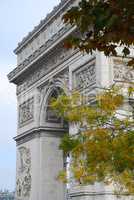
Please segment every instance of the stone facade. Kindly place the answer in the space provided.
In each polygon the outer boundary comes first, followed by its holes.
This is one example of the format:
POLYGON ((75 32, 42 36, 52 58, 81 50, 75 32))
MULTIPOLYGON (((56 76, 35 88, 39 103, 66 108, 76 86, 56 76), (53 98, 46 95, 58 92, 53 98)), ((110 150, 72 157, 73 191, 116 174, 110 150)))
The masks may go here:
POLYGON ((58 173, 64 166, 64 160, 62 152, 59 148, 60 140, 66 131, 71 130, 61 119, 57 118, 49 107, 49 101, 52 95, 56 95, 57 96, 61 89, 67 96, 71 90, 76 89, 86 94, 93 96, 100 87, 105 87, 115 82, 113 81, 120 81, 124 78, 130 79, 134 78, 134 73, 122 67, 124 64, 120 58, 112 58, 108 59, 101 54, 96 52, 92 55, 83 55, 77 50, 68 50, 63 47, 63 42, 66 37, 75 31, 75 27, 67 26, 64 25, 61 19, 63 14, 69 7, 78 3, 78 0, 62 0, 61 2, 36 28, 25 37, 15 50, 18 60, 17 66, 8 76, 10 82, 16 83, 17 89, 18 111, 18 126, 17 135, 15 138, 17 146, 17 161, 16 200, 65 200, 69 199, 76 200, 82 200, 105 199, 114 200, 116 198, 111 190, 107 191, 103 185, 91 187, 72 186, 68 195, 67 196, 65 186, 56 179, 58 173))

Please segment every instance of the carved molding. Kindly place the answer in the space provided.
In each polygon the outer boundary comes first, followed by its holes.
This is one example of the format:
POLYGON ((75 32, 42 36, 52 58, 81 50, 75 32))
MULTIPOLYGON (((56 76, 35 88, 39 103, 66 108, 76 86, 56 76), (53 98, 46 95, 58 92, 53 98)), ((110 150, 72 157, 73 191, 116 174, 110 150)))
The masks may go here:
POLYGON ((69 50, 62 47, 63 48, 58 49, 52 54, 48 55, 47 58, 43 59, 42 60, 40 64, 39 62, 39 67, 36 67, 35 71, 34 71, 28 76, 27 77, 19 86, 18 84, 17 90, 17 94, 19 94, 24 91, 28 88, 33 84, 39 80, 44 76, 50 72, 54 69, 64 61, 70 57, 74 52, 72 49, 69 50))
POLYGON ((16 145, 18 146, 23 145, 29 141, 33 140, 34 138, 45 137, 62 137, 63 135, 63 133, 67 133, 68 129, 68 127, 66 126, 58 128, 56 127, 50 127, 44 126, 46 127, 41 126, 43 127, 40 126, 40 127, 33 128, 15 137, 14 138, 15 142, 16 140, 16 145))
MULTIPOLYGON (((69 29, 69 26, 65 28, 62 20, 60 19, 62 18, 57 18, 59 19, 55 19, 55 20, 52 24, 47 27, 47 29, 40 33, 31 43, 27 44, 27 48, 26 46, 18 55, 18 63, 19 65, 25 61, 25 60, 29 58, 31 57, 30 56, 35 54, 35 50, 36 51, 36 55, 42 53, 43 49, 45 52, 45 49, 51 45, 52 43, 53 42, 58 39, 61 34, 64 34, 64 30, 65 31, 69 29), (38 51, 36 50, 40 50, 41 51, 38 51)), ((33 56, 30 58, 35 58, 33 56)))
POLYGON ((90 61, 82 66, 81 66, 73 72, 73 88, 79 90, 83 90, 90 89, 88 88, 96 84, 96 74, 95 61, 95 57, 94 59, 90 61))
POLYGON ((49 89, 51 88, 53 89, 58 87, 63 89, 64 90, 68 90, 69 88, 69 68, 66 68, 66 69, 62 71, 56 75, 44 84, 40 85, 38 88, 39 93, 38 96, 38 102, 42 101, 42 100, 46 94, 47 94, 49 89))
POLYGON ((123 58, 125 59, 123 59, 119 57, 117 58, 113 58, 113 63, 114 79, 115 81, 124 82, 122 81, 129 82, 133 82, 134 80, 134 70, 133 70, 129 67, 127 65, 128 59, 123 58))
POLYGON ((54 43, 54 41, 55 41, 60 38, 61 38, 61 37, 64 33, 68 31, 68 27, 66 26, 64 27, 60 30, 56 33, 58 34, 56 34, 44 44, 40 46, 40 48, 38 49, 26 59, 25 58, 24 62, 19 65, 12 71, 8 74, 8 77, 11 82, 13 78, 14 79, 15 75, 16 76, 23 70, 32 62, 38 57, 54 43))
POLYGON ((23 198, 28 197, 30 196, 31 186, 31 158, 30 149, 29 149, 25 147, 20 147, 18 150, 18 155, 19 157, 17 173, 19 174, 17 174, 16 187, 16 195, 18 199, 25 199, 23 198))
POLYGON ((33 97, 29 99, 23 103, 24 104, 19 105, 19 127, 23 126, 28 123, 29 123, 34 120, 34 99, 33 97))

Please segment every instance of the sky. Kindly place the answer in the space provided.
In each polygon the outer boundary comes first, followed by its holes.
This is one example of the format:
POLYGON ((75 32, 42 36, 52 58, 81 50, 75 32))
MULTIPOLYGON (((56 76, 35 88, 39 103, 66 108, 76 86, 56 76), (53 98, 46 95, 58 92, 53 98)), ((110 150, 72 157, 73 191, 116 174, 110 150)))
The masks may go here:
POLYGON ((17 47, 17 43, 21 41, 24 36, 30 31, 32 30, 34 26, 38 25, 40 20, 44 18, 52 9, 52 8, 60 2, 60 0, 4 0, 0 0, 0 189, 7 189, 11 191, 15 189, 16 157, 16 147, 15 142, 12 138, 16 135, 17 123, 16 98, 15 85, 8 82, 7 75, 10 71, 16 67, 16 57, 12 51, 17 47))

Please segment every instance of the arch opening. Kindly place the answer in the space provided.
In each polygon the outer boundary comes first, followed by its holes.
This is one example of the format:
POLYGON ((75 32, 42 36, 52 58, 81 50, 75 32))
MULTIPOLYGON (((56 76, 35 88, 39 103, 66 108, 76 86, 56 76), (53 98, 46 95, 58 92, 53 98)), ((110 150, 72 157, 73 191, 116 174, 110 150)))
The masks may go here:
POLYGON ((54 123, 62 123, 63 121, 63 119, 59 116, 57 114, 51 107, 51 101, 53 98, 57 99, 60 94, 63 93, 63 89, 62 91, 61 88, 57 87, 53 89, 48 98, 47 103, 46 113, 46 117, 45 121, 47 122, 54 123))

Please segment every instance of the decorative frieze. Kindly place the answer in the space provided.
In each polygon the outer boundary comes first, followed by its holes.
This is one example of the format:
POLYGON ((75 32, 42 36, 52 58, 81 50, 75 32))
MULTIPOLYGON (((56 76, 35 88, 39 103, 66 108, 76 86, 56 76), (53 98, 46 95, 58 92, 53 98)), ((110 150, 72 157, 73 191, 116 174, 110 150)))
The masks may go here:
POLYGON ((25 198, 30 196, 31 186, 31 158, 30 149, 25 147, 20 147, 18 150, 18 166, 17 173, 16 190, 16 195, 17 199, 21 199, 21 200, 25 198))
POLYGON ((115 81, 128 82, 133 82, 134 80, 134 70, 130 69, 132 68, 128 66, 127 65, 129 59, 122 58, 118 57, 119 58, 113 58, 113 63, 114 79, 115 81))
POLYGON ((33 71, 28 77, 27 75, 27 79, 23 81, 19 86, 18 84, 17 90, 17 94, 19 94, 24 91, 40 79, 47 74, 52 70, 56 68, 56 66, 60 65, 61 63, 67 59, 74 53, 75 53, 72 49, 68 50, 68 49, 61 47, 63 48, 56 49, 56 51, 47 56, 47 58, 42 59, 41 63, 39 63, 39 67, 36 67, 35 71, 33 71))
POLYGON ((89 89, 90 86, 91 88, 91 86, 96 84, 96 74, 95 63, 95 59, 94 59, 90 61, 74 71, 73 74, 73 85, 75 89, 79 90, 83 89, 81 90, 89 89))
POLYGON ((26 124, 31 122, 32 120, 33 122, 34 116, 34 99, 33 97, 29 99, 19 106, 19 125, 20 127, 25 125, 26 124))

